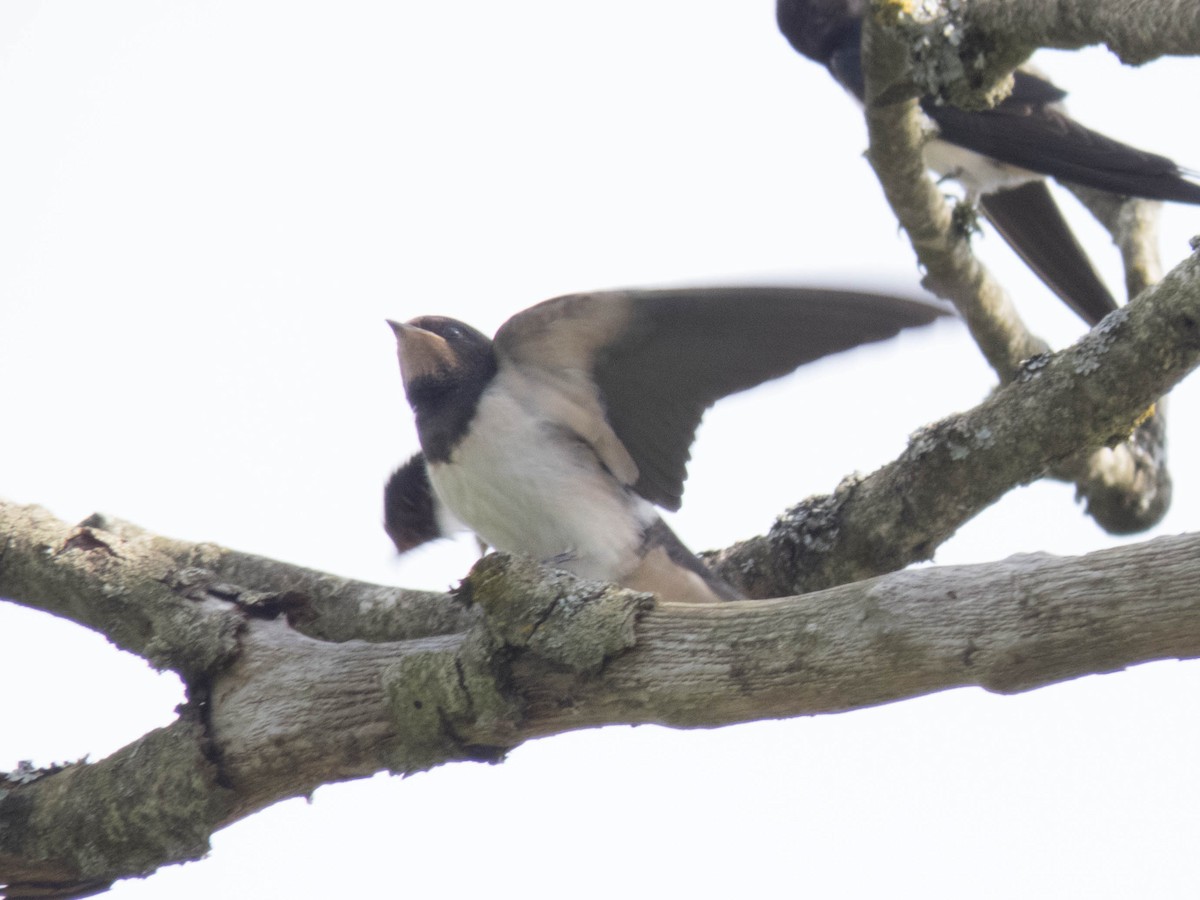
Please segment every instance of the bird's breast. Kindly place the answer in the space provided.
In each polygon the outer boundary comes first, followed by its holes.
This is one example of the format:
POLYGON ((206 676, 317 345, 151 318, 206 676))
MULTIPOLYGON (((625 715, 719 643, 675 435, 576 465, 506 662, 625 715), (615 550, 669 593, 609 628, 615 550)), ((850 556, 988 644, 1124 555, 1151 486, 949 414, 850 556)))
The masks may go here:
POLYGON ((972 194, 984 194, 1015 187, 1043 177, 1032 171, 996 160, 943 140, 935 138, 927 142, 924 149, 924 161, 928 167, 943 177, 951 177, 963 184, 972 194))
POLYGON ((500 379, 482 394, 468 430, 445 462, 431 463, 428 474, 438 496, 455 515, 491 547, 553 563, 587 579, 618 580, 635 568, 646 525, 658 517, 651 505, 617 480, 601 463, 593 447, 560 420, 546 416, 536 398, 512 391, 500 379))

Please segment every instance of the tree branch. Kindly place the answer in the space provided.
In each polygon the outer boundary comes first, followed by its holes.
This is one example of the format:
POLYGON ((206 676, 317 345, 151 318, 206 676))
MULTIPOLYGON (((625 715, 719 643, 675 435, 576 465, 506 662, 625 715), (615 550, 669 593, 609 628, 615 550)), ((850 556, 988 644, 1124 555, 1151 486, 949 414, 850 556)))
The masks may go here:
POLYGON ((1099 44, 1105 45, 1126 64, 1137 65, 1168 55, 1200 55, 1200 7, 1190 0, 1140 0, 1134 4, 1126 0, 1063 0, 1014 3, 1010 0, 974 0, 965 4, 949 4, 945 16, 975 34, 987 35, 991 42, 1004 41, 1029 48, 1046 47, 1073 49, 1099 44))
MULTIPOLYGON (((230 614, 244 616, 235 656, 213 675, 210 693, 194 697, 173 726, 156 731, 99 763, 73 765, 41 776, 0 780, 0 879, 12 897, 77 894, 203 854, 211 831, 278 800, 310 792, 316 785, 379 771, 409 772, 464 758, 493 761, 527 738, 609 723, 649 723, 689 728, 858 708, 965 684, 1009 692, 1150 660, 1200 656, 1200 537, 1186 535, 1064 560, 1037 554, 993 564, 903 572, 802 597, 704 606, 653 603, 649 596, 585 582, 498 554, 477 563, 458 595, 479 617, 465 633, 387 643, 317 641, 299 634, 282 619, 262 620, 229 603, 230 614)), ((106 554, 99 543, 83 553, 106 554)))
POLYGON ((1020 692, 1089 673, 1115 671, 1140 661, 1200 655, 1200 584, 1196 563, 1200 537, 1181 535, 1065 559, 1034 553, 996 563, 905 571, 800 597, 713 606, 659 604, 638 623, 636 648, 613 660, 598 679, 575 679, 569 692, 547 683, 544 671, 524 658, 514 666, 515 684, 525 700, 524 735, 547 733, 617 721, 700 728, 763 718, 851 710, 966 684, 1004 693, 1020 692))
POLYGON ((0 532, 7 541, 0 549, 0 596, 71 620, 102 633, 120 647, 145 658, 157 667, 178 671, 187 681, 199 678, 232 652, 243 619, 236 608, 256 617, 273 617, 281 611, 302 634, 325 640, 394 641, 464 631, 474 622, 475 614, 440 593, 386 587, 343 578, 206 543, 190 543, 155 535, 131 523, 96 513, 77 526, 66 525, 38 507, 0 502, 0 532))
POLYGON ((221 784, 203 725, 190 709, 169 727, 155 730, 97 764, 76 763, 44 773, 19 773, 18 777, 0 775, 0 887, 7 898, 89 896, 108 887, 115 879, 149 874, 164 864, 201 858, 208 851, 210 835, 228 815, 233 793, 221 784))
POLYGON ((1103 43, 1126 64, 1139 65, 1165 55, 1200 55, 1200 11, 1191 0, 1143 0, 1133 5, 1127 0, 1068 0, 1017 2, 1010 0, 972 0, 968 3, 927 0, 916 4, 897 0, 874 0, 872 16, 904 37, 906 64, 893 80, 876 82, 887 87, 875 93, 889 102, 927 94, 965 108, 980 108, 993 105, 1011 90, 1010 72, 1038 48, 1074 49, 1103 43))
POLYGON ((78 623, 103 634, 116 645, 145 658, 158 669, 175 669, 188 680, 198 679, 227 661, 233 652, 241 619, 232 608, 212 598, 197 596, 189 602, 179 602, 189 575, 156 550, 154 537, 142 532, 131 540, 106 530, 102 519, 95 516, 72 528, 37 507, 0 504, 0 533, 5 537, 0 552, 0 595, 78 623))
POLYGON ((1048 351, 1048 345, 1028 331, 1004 289, 970 251, 969 230, 958 225, 942 191, 929 179, 922 154, 928 136, 916 101, 880 104, 880 98, 907 70, 907 47, 868 16, 864 23, 863 56, 867 89, 866 114, 870 146, 868 157, 888 201, 909 238, 924 273, 923 283, 931 292, 954 303, 988 362, 1005 384, 1017 376, 1025 359, 1048 351))
MULTIPOLYGON (((1088 513, 1111 534, 1138 533, 1158 523, 1169 507, 1173 488, 1167 461, 1167 433, 1166 398, 1161 398, 1129 439, 1120 445, 1079 455, 1054 473, 1055 477, 1078 483, 1077 495, 1086 501, 1088 513)), ((1158 215, 1162 204, 1137 198, 1125 198, 1081 186, 1065 184, 1108 230, 1123 259, 1127 297, 1132 299, 1163 278, 1158 246, 1158 215)))

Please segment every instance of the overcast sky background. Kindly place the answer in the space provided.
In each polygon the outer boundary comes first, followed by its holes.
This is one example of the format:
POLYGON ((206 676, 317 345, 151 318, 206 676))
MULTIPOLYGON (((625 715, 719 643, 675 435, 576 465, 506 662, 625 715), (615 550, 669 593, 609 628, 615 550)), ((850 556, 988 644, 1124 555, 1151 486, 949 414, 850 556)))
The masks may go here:
MULTIPOLYGON (((0 376, 3 393, 0 494, 75 521, 98 509, 176 538, 211 541, 360 579, 441 590, 463 576, 473 557, 467 540, 396 559, 380 525, 380 489, 390 469, 417 447, 385 317, 452 314, 490 332, 512 313, 555 294, 606 287, 689 283, 814 283, 916 290, 916 268, 865 160, 862 118, 821 69, 794 54, 775 30, 772 3, 693 2, 327 3, 268 0, 5 0, 0 7, 0 376)), ((759 896, 1194 897, 1200 889, 1199 665, 1166 662, 1005 698, 970 688, 854 713, 692 732, 616 727, 525 744, 501 766, 458 764, 405 779, 380 776, 282 804, 216 834, 209 859, 118 885, 111 897, 552 896, 759 896)), ((677 531, 696 550, 763 532, 787 505, 894 458, 916 427, 980 401, 995 382, 959 325, 950 323, 845 356, 716 407, 701 429, 677 531)), ((77 626, 0 602, 0 767, 103 756, 172 718, 180 684, 77 626)), ((1196 166, 1200 157, 1191 120, 1163 113, 1190 99, 1200 63, 1168 60, 1134 71, 1098 51, 1038 56, 1084 122, 1196 166)), ((1077 509, 1069 485, 1039 484, 1004 498, 938 551, 936 563, 986 562, 1020 552, 1080 553, 1116 544, 1077 509)), ((1200 529, 1200 395, 1189 381, 1170 404, 1175 505, 1155 535, 1200 529)), ((1083 327, 988 233, 976 243, 1038 333, 1064 347, 1083 327)), ((1164 209, 1163 259, 1178 262, 1200 224, 1195 208, 1164 209)), ((1062 195, 1111 285, 1122 281, 1108 237, 1062 195)))

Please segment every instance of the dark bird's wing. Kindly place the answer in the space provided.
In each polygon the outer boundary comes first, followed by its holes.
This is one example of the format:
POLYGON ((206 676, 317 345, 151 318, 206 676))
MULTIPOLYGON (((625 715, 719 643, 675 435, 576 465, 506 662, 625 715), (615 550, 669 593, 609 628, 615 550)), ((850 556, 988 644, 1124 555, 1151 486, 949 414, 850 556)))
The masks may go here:
POLYGON ((608 426, 636 466, 635 490, 647 499, 672 511, 680 506, 690 446, 704 411, 720 398, 790 372, 800 365, 859 345, 888 338, 905 328, 930 323, 945 311, 928 303, 885 295, 820 289, 759 287, 628 291, 573 295, 550 300, 513 317, 495 336, 498 356, 521 369, 546 373, 578 391, 581 376, 592 387, 608 426))
POLYGON ((1029 72, 1017 70, 1012 93, 992 110, 968 111, 926 100, 921 108, 936 123, 943 140, 1010 164, 1065 181, 1121 195, 1159 200, 1200 204, 1200 185, 1186 179, 1182 169, 1169 158, 1129 146, 1083 126, 1054 105, 1066 94, 1049 82, 1029 72))
POLYGON ((438 502, 429 479, 424 455, 418 452, 393 473, 386 484, 384 494, 384 528, 399 552, 403 553, 434 539, 446 536, 439 521, 438 502))
POLYGON ((1116 301, 1093 267, 1086 253, 1076 239, 1044 181, 1036 180, 1015 187, 981 195, 978 204, 990 222, 1024 261, 1063 301, 1091 326, 1117 307, 1116 301))

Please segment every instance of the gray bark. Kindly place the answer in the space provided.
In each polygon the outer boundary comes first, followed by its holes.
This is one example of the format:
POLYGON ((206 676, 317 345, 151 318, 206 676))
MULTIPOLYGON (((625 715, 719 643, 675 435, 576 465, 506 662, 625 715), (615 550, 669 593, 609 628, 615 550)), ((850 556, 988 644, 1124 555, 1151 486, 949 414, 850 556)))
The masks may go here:
MULTIPOLYGON (((663 604, 644 594, 584 582, 497 554, 482 559, 447 606, 468 611, 466 630, 403 640, 317 640, 288 625, 286 616, 210 599, 223 613, 198 620, 186 591, 162 597, 200 638, 223 639, 228 617, 238 620, 233 647, 205 677, 189 682, 189 699, 178 720, 95 764, 78 763, 42 772, 27 769, 0 779, 0 878, 12 896, 72 896, 204 854, 211 831, 284 798, 311 793, 318 785, 386 770, 403 774, 462 759, 497 761, 525 739, 610 723, 655 723, 685 728, 852 709, 968 684, 1006 693, 1151 660, 1200 656, 1200 536, 1182 536, 1065 559, 1033 554, 991 564, 896 573, 799 597, 715 605, 663 604)), ((92 593, 101 599, 112 582, 130 582, 166 561, 126 553, 125 540, 107 531, 85 550, 74 540, 81 530, 60 523, 54 537, 49 519, 33 509, 4 507, 7 529, 23 518, 37 522, 40 545, 10 540, 0 575, 0 591, 29 603, 42 588, 11 581, 12 569, 29 574, 28 557, 83 554, 105 570, 92 593)), ((340 601, 349 607, 389 589, 348 583, 340 601)), ((177 656, 179 669, 194 667, 188 649, 172 643, 159 657, 177 656)), ((258 576, 288 568, 265 560, 258 576)))

